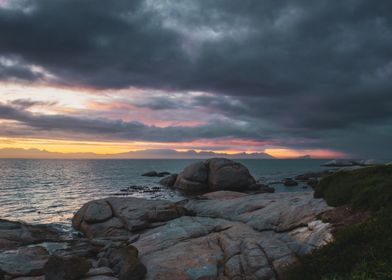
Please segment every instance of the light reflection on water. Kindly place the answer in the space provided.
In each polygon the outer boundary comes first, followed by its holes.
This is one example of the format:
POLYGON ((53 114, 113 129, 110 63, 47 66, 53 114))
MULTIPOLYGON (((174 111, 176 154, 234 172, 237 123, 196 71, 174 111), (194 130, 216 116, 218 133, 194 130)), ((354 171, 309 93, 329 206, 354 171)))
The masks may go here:
MULTIPOLYGON (((68 228, 73 215, 85 202, 95 199, 120 194, 120 190, 133 185, 138 185, 157 188, 160 178, 141 177, 142 173, 153 170, 177 173, 194 160, 42 160, 0 159, 0 218, 37 223, 58 223, 68 228)), ((273 181, 310 171, 322 170, 320 165, 324 160, 239 160, 248 167, 256 179, 263 177, 268 181, 273 181)), ((140 190, 130 194, 131 196, 158 199, 180 200, 184 198, 181 194, 166 188, 160 188, 159 192, 144 192, 140 190)), ((279 191, 294 191, 303 190, 301 186, 297 188, 289 188, 279 185, 273 185, 279 191)))

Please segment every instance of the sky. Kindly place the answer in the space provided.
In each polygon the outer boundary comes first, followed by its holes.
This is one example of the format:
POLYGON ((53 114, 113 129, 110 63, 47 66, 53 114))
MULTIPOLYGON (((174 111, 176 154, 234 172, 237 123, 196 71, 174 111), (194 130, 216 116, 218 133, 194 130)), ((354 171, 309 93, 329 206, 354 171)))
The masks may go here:
POLYGON ((369 1, 365 0, 299 0, 285 1, 263 0, 181 0, 85 1, 69 0, 0 0, 0 149, 39 149, 51 152, 112 154, 149 149, 165 149, 207 151, 222 153, 265 153, 281 158, 309 155, 316 158, 392 158, 392 16, 392 2, 388 0, 369 1))

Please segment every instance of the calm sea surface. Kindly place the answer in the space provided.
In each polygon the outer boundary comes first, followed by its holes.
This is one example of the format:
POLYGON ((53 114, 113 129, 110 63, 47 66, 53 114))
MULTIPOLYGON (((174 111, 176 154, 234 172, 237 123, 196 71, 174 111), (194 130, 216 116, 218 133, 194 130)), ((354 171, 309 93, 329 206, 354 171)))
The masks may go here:
MULTIPOLYGON (((161 186, 157 182, 162 178, 152 178, 139 176, 143 173, 152 170, 178 173, 187 165, 197 160, 72 160, 0 159, 0 218, 37 223, 54 223, 67 228, 74 213, 87 201, 108 196, 125 195, 155 199, 166 199, 175 201, 185 199, 180 193, 161 186), (125 193, 121 190, 129 187, 131 191, 125 193)), ((246 165, 256 179, 266 182, 274 182, 286 177, 290 177, 310 171, 320 171, 326 169, 320 166, 326 160, 237 160, 246 165)), ((304 191, 303 186, 293 187, 286 187, 274 184, 276 191, 304 191)))

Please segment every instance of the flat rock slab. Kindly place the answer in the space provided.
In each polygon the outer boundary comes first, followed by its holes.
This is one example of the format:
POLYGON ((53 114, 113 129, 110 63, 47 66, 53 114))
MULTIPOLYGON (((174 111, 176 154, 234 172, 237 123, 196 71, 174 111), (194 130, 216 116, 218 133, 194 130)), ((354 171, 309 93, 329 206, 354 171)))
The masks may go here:
POLYGON ((308 192, 301 192, 299 193, 277 193, 250 195, 227 200, 191 200, 184 206, 189 210, 195 213, 196 216, 218 218, 242 222, 259 231, 272 230, 278 232, 284 232, 302 226, 306 226, 311 222, 316 220, 317 215, 331 208, 321 199, 314 199, 312 193, 308 192))
POLYGON ((48 241, 57 241, 62 239, 63 233, 49 226, 45 225, 31 225, 19 222, 11 221, 0 219, 0 251, 7 250, 15 249, 23 245, 27 245, 31 244, 40 243, 48 241))
POLYGON ((8 251, 0 253, 0 270, 13 277, 32 276, 40 276, 44 274, 44 266, 47 261, 49 257, 48 253, 45 248, 39 247, 27 247, 12 251, 8 251))
POLYGON ((246 224, 219 219, 192 217, 184 217, 171 221, 162 227, 150 231, 142 235, 134 245, 139 248, 142 262, 147 266, 147 279, 238 279, 273 279, 280 273, 284 272, 285 268, 296 259, 295 255, 288 245, 274 236, 265 237, 263 233, 257 232, 246 224))
POLYGON ((220 200, 233 199, 235 198, 247 196, 249 194, 239 192, 231 191, 215 191, 217 192, 213 192, 207 193, 201 196, 203 198, 213 200, 220 200))

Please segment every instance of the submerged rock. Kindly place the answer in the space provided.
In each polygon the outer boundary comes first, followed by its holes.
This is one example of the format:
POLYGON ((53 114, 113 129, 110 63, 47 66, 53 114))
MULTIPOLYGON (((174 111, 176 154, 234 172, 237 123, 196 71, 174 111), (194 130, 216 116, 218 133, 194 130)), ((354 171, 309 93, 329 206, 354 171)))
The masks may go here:
POLYGON ((220 158, 213 158, 215 159, 210 159, 203 162, 197 162, 188 166, 178 175, 173 187, 175 187, 187 191, 211 191, 226 190, 243 191, 248 189, 251 185, 255 183, 255 179, 250 174, 247 168, 241 164, 228 159, 220 158))

